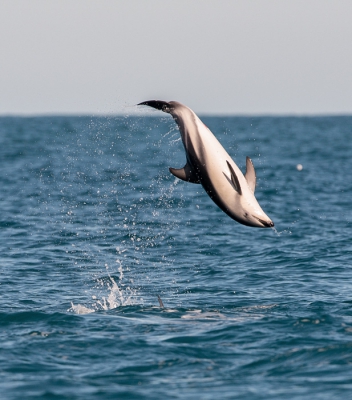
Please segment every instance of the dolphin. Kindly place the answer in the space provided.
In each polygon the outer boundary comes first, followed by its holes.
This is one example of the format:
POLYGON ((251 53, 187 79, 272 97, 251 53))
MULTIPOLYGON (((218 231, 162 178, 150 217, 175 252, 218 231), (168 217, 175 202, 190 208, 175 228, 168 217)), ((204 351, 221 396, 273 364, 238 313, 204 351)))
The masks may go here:
POLYGON ((238 167, 213 134, 190 108, 176 101, 167 102, 159 100, 150 100, 137 104, 149 106, 170 114, 178 125, 186 155, 186 164, 182 169, 169 168, 170 172, 179 179, 189 182, 202 185, 206 192, 216 205, 235 221, 247 226, 264 228, 274 226, 272 220, 265 214, 254 196, 256 181, 256 175, 253 164, 250 158, 246 157, 246 172, 244 176, 238 167))

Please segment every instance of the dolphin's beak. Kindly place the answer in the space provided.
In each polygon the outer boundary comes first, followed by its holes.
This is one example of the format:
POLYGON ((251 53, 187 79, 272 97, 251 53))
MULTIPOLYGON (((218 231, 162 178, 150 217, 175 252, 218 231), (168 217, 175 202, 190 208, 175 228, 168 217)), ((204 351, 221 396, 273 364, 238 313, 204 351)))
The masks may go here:
POLYGON ((255 216, 252 217, 256 218, 262 225, 263 223, 263 227, 274 227, 274 223, 269 219, 270 220, 264 220, 259 218, 255 216))
POLYGON ((168 113, 170 112, 171 106, 168 102, 163 101, 159 100, 151 100, 143 102, 142 102, 137 105, 146 105, 162 111, 168 113))
POLYGON ((265 227, 274 227, 274 222, 270 220, 268 221, 261 221, 265 227))

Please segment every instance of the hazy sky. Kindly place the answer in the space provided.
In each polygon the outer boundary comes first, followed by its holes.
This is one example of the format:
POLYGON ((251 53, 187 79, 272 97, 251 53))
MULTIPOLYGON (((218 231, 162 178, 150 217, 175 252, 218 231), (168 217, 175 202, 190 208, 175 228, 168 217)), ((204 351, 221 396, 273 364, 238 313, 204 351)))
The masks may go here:
POLYGON ((0 0, 0 114, 54 114, 71 113, 86 114, 134 112, 135 108, 126 107, 148 99, 177 100, 202 113, 275 114, 352 113, 352 0, 174 0, 96 0, 0 0))

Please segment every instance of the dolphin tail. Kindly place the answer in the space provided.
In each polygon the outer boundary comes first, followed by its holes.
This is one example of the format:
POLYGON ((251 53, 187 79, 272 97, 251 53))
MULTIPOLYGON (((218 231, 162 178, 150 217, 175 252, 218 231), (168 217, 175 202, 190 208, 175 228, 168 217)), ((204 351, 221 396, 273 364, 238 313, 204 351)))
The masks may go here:
POLYGON ((159 100, 151 100, 143 102, 142 102, 136 105, 146 105, 162 111, 168 113, 170 113, 171 105, 167 102, 159 100))

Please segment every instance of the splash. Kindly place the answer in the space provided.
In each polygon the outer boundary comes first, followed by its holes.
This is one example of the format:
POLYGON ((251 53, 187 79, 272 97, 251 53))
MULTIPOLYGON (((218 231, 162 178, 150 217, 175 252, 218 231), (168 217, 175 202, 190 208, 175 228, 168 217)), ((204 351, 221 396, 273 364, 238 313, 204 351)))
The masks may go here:
POLYGON ((271 227, 271 228, 275 233, 276 235, 280 237, 282 234, 286 234, 291 235, 292 233, 291 231, 287 229, 280 232, 279 233, 275 227, 271 227))
MULTIPOLYGON (((134 297, 136 296, 136 292, 129 287, 123 289, 120 289, 115 280, 109 275, 110 282, 107 286, 109 290, 109 294, 107 298, 103 296, 102 299, 97 301, 96 304, 102 308, 100 309, 107 310, 114 309, 118 307, 123 306, 131 305, 135 304, 134 297)), ((122 268, 121 270, 120 276, 122 276, 122 268)))
MULTIPOLYGON (((98 285, 102 290, 107 289, 108 291, 108 296, 102 296, 99 300, 96 295, 91 296, 94 301, 91 305, 91 307, 87 307, 83 305, 71 303, 71 308, 67 311, 79 314, 86 314, 103 310, 111 310, 116 308, 140 303, 140 299, 137 299, 137 292, 128 286, 126 287, 122 282, 124 277, 122 263, 118 260, 116 261, 120 263, 118 268, 120 287, 116 282, 114 278, 108 273, 109 281, 105 282, 103 279, 98 280, 98 285)), ((108 269, 107 263, 106 268, 108 269)))

